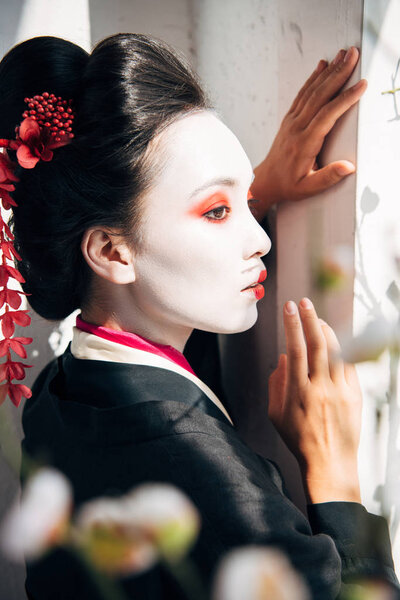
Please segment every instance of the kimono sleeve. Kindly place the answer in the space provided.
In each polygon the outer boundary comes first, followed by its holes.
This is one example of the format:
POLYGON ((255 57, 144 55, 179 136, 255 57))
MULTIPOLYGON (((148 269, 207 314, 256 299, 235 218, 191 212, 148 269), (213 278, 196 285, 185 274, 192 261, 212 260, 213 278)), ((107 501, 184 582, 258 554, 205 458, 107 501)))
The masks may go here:
POLYGON ((333 599, 338 597, 343 582, 349 582, 357 578, 377 576, 397 586, 397 581, 394 571, 386 522, 382 518, 371 515, 360 505, 353 507, 354 503, 334 502, 315 505, 310 509, 310 522, 291 502, 284 493, 280 476, 274 464, 260 457, 236 436, 219 438, 202 433, 189 433, 166 438, 162 441, 165 453, 173 463, 175 483, 188 494, 199 509, 202 519, 202 529, 192 556, 203 572, 213 577, 219 560, 229 550, 241 545, 258 544, 276 547, 285 553, 310 587, 313 598, 333 599), (381 534, 380 545, 376 546, 373 532, 378 524, 381 534), (351 521, 356 512, 362 519, 356 519, 351 527, 347 528, 340 525, 351 521), (367 529, 371 535, 360 535, 358 524, 367 529))

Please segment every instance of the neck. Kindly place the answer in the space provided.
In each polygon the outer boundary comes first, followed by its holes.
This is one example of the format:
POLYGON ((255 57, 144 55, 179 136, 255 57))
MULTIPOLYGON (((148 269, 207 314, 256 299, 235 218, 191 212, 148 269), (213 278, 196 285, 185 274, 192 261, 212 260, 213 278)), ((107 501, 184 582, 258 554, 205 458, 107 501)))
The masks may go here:
POLYGON ((81 306, 81 316, 83 320, 94 325, 107 327, 117 331, 123 331, 141 336, 152 342, 171 346, 182 353, 186 343, 194 328, 176 324, 162 314, 151 313, 141 307, 141 301, 136 298, 134 286, 128 285, 117 285, 103 278, 96 278, 96 285, 91 289, 90 302, 81 306))
POLYGON ((97 308, 87 309, 82 308, 81 312, 81 316, 84 321, 99 326, 103 326, 118 331, 122 331, 136 334, 156 343, 171 346, 182 353, 189 337, 193 329, 184 328, 168 328, 164 322, 160 323, 150 323, 143 319, 135 319, 130 312, 128 318, 123 315, 97 308))

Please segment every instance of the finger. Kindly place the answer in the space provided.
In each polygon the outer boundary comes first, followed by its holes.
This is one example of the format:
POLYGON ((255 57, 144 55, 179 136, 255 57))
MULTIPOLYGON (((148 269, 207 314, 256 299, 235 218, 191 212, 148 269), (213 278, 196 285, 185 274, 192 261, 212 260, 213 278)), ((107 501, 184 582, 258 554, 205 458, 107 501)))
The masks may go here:
POLYGON ((361 390, 359 381, 355 365, 348 363, 344 363, 344 370, 345 378, 349 386, 357 393, 361 396, 361 390))
POLYGON ((318 78, 313 83, 304 95, 299 105, 296 120, 300 127, 306 127, 323 106, 327 104, 339 91, 344 85, 352 73, 357 63, 359 56, 358 50, 353 46, 335 65, 333 61, 318 78))
POLYGON ((332 381, 336 383, 344 383, 345 381, 344 364, 341 355, 341 350, 339 342, 333 329, 325 322, 320 319, 321 327, 326 340, 328 353, 329 366, 329 370, 332 381))
POLYGON ((286 382, 287 358, 285 354, 281 354, 278 363, 277 367, 269 377, 268 386, 268 415, 271 421, 274 423, 278 421, 282 411, 286 392, 286 382))
POLYGON ((287 375, 288 383, 292 384, 296 387, 301 388, 307 384, 308 380, 307 351, 304 339, 303 331, 297 307, 293 301, 289 301, 285 305, 283 312, 287 352, 287 375))
MULTIPOLYGON (((322 144, 323 139, 330 131, 338 119, 357 102, 358 102, 368 85, 366 80, 362 79, 353 86, 349 88, 323 107, 314 117, 305 130, 306 135, 309 141, 308 146, 314 143, 318 145, 322 144)), ((309 151, 314 150, 310 146, 309 151)))
POLYGON ((317 66, 318 74, 314 72, 310 78, 306 82, 295 100, 296 104, 294 111, 296 115, 300 114, 313 91, 319 85, 328 77, 334 65, 344 58, 346 51, 342 49, 338 52, 336 56, 329 64, 325 61, 324 67, 317 66))
POLYGON ((332 72, 336 67, 343 59, 346 53, 346 51, 342 49, 338 53, 334 59, 328 64, 326 68, 322 70, 318 75, 304 91, 299 102, 297 103, 296 110, 296 115, 299 115, 306 105, 315 89, 317 89, 320 84, 321 86, 325 80, 330 76, 332 72))
POLYGON ((289 113, 295 111, 298 104, 311 84, 315 81, 322 71, 327 67, 328 63, 326 60, 321 59, 315 69, 299 91, 292 104, 289 110, 289 113))
POLYGON ((311 301, 307 298, 303 298, 299 304, 300 314, 307 346, 308 367, 310 379, 321 376, 325 377, 329 376, 329 366, 326 340, 321 327, 317 314, 311 301))
POLYGON ((301 180, 298 186, 299 199, 309 197, 325 190, 336 184, 349 175, 355 172, 355 166, 349 161, 342 160, 334 162, 322 168, 315 171, 312 171, 301 180))

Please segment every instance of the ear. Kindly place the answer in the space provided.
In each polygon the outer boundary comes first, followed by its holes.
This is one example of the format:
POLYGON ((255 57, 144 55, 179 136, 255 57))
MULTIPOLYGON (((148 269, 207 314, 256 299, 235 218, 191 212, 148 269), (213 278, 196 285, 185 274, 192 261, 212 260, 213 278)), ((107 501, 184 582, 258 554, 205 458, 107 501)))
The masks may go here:
POLYGON ((81 250, 86 261, 91 269, 98 275, 116 284, 126 284, 135 281, 134 256, 133 250, 129 248, 126 242, 122 236, 113 232, 97 228, 93 228, 86 231, 82 239, 81 246, 81 250))

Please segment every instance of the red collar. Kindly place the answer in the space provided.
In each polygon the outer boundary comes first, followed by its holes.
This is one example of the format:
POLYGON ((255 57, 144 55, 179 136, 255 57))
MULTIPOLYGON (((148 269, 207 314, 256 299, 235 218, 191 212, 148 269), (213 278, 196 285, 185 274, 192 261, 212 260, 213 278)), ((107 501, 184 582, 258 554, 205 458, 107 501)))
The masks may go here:
POLYGON ((76 318, 76 327, 84 331, 123 345, 152 353, 172 361, 185 369, 194 375, 195 374, 183 354, 170 345, 159 344, 154 342, 136 334, 124 331, 118 331, 107 327, 94 325, 84 321, 79 314, 76 318))

